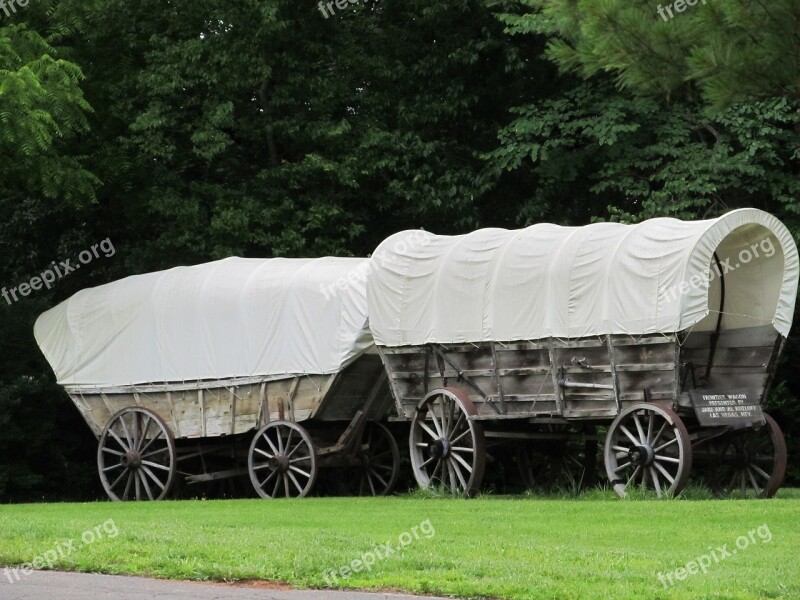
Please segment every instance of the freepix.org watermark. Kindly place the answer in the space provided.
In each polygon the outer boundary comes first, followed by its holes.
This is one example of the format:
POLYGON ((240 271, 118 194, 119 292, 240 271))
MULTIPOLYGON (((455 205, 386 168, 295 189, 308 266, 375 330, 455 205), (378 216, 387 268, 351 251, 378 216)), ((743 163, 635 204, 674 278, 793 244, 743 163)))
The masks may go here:
MULTIPOLYGON (((409 246, 424 246, 430 242, 434 235, 423 230, 415 230, 409 237, 395 243, 392 256, 387 256, 385 249, 377 254, 372 256, 372 260, 377 261, 382 268, 394 262, 398 255, 402 255, 409 250, 409 246)), ((369 272, 371 262, 366 260, 357 267, 349 271, 345 277, 341 277, 331 284, 320 284, 319 290, 324 294, 326 300, 329 300, 335 296, 335 289, 346 290, 349 286, 366 282, 369 272)))
POLYGON ((119 533, 118 529, 112 518, 103 523, 83 532, 79 540, 69 540, 56 543, 54 547, 37 556, 30 562, 22 564, 15 568, 9 567, 3 569, 3 574, 9 583, 13 584, 20 581, 22 577, 31 575, 36 570, 45 568, 52 569, 59 559, 63 559, 78 551, 83 547, 104 539, 115 539, 119 533))
POLYGON ((728 544, 716 547, 709 547, 709 552, 699 556, 688 562, 684 566, 666 573, 660 572, 657 577, 665 589, 676 584, 674 580, 683 581, 690 575, 705 574, 713 566, 729 557, 736 555, 738 550, 746 550, 751 544, 762 543, 769 543, 772 539, 772 535, 767 524, 763 524, 745 535, 739 536, 735 541, 735 548, 728 549, 728 544))
POLYGON ((115 249, 110 238, 106 238, 102 242, 92 245, 90 249, 81 251, 75 263, 70 259, 62 261, 57 266, 54 260, 49 267, 37 276, 33 277, 30 281, 8 289, 4 287, 0 290, 0 294, 9 305, 18 300, 17 292, 21 296, 27 296, 33 291, 41 290, 43 286, 50 289, 57 280, 78 269, 82 265, 88 264, 100 256, 100 250, 106 258, 115 255, 115 249))
POLYGON ((398 551, 412 544, 421 538, 429 539, 435 536, 435 530, 429 518, 412 527, 410 531, 403 532, 398 537, 398 545, 393 545, 390 541, 376 546, 370 551, 363 553, 360 557, 337 569, 328 569, 323 572, 323 576, 329 587, 338 582, 339 577, 347 579, 354 573, 359 573, 365 570, 369 572, 378 561, 388 558, 398 551))
POLYGON ((699 3, 706 4, 708 0, 676 0, 672 3, 662 7, 660 3, 657 8, 657 13, 661 16, 664 21, 668 21, 670 19, 674 18, 673 9, 677 12, 681 13, 685 11, 687 7, 694 6, 699 3), (669 19, 666 15, 665 12, 669 14, 669 19))
POLYGON ((28 6, 30 0, 0 0, 0 9, 6 16, 10 16, 17 11, 17 7, 24 8, 28 6))
POLYGON ((344 10, 348 5, 352 5, 356 4, 361 0, 333 0, 335 1, 324 2, 320 1, 318 4, 318 8, 325 19, 329 19, 329 14, 325 9, 326 5, 330 12, 330 16, 331 15, 335 14, 334 6, 340 10, 344 10))
POLYGON ((733 257, 729 257, 718 262, 714 261, 708 272, 708 278, 704 275, 695 275, 688 281, 684 281, 661 292, 659 300, 663 302, 677 301, 678 296, 687 294, 691 289, 698 289, 704 286, 706 281, 710 284, 716 277, 721 277, 762 256, 768 258, 774 256, 776 249, 772 238, 763 238, 760 242, 753 243, 749 248, 743 248, 738 254, 738 262, 732 264, 733 257))

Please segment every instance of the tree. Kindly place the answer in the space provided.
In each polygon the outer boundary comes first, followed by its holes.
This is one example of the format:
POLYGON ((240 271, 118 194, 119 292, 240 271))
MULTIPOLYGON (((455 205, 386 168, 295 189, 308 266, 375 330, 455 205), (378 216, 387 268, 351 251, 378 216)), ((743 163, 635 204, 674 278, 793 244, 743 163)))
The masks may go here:
POLYGON ((514 31, 555 34, 549 45, 549 54, 566 71, 576 72, 586 77, 602 72, 613 73, 620 88, 674 99, 695 97, 698 93, 712 113, 749 98, 788 97, 800 94, 800 0, 727 0, 723 2, 700 0, 654 3, 647 0, 520 0, 533 11, 506 21, 514 31))

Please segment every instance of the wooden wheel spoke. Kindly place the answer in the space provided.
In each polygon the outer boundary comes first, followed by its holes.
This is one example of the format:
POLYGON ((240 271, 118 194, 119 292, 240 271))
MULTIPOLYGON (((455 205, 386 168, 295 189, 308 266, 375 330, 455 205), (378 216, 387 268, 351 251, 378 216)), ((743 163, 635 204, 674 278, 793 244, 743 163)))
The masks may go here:
POLYGON ((618 473, 620 471, 628 467, 632 466, 633 463, 629 461, 629 462, 624 463, 620 464, 614 469, 614 473, 618 473))
POLYGON ((383 484, 384 488, 388 487, 388 482, 380 476, 380 474, 374 469, 370 469, 368 472, 377 479, 383 484))
POLYGON ((632 416, 637 432, 639 436, 640 444, 645 444, 647 441, 647 435, 646 435, 638 415, 634 413, 632 416))
POLYGON ((138 472, 133 469, 131 472, 134 478, 135 490, 135 497, 137 501, 141 501, 141 484, 138 472))
MULTIPOLYGON (((120 423, 123 430, 124 435, 128 443, 128 450, 135 448, 134 441, 129 431, 123 414, 119 419, 119 423, 120 423)), ((137 498, 138 500, 138 493, 137 498)))
MULTIPOLYGON (((473 470, 469 463, 466 462, 459 454, 455 453, 451 453, 451 456, 458 462, 471 474, 473 470)), ((464 485, 465 489, 467 488, 466 484, 464 485)))
POLYGON ((138 442, 135 448, 140 451, 141 447, 144 443, 150 427, 152 420, 148 415, 143 415, 146 419, 145 425, 142 430, 141 425, 138 429, 138 442))
POLYGON ((437 434, 435 437, 441 438, 445 437, 444 431, 435 414, 435 404, 429 412, 432 421, 436 430, 437 434))
POLYGON ((640 445, 640 443, 632 434, 624 424, 619 424, 619 429, 631 442, 635 446, 640 445))
POLYGON ((668 424, 666 420, 664 420, 657 434, 652 439, 650 445, 654 447, 659 441, 666 430, 668 424))
POLYGON ((263 435, 264 440, 266 441, 270 448, 273 452, 273 455, 277 455, 281 453, 280 452, 278 448, 274 445, 267 432, 264 432, 263 435))
POLYGON ((290 465, 288 470, 296 472, 302 475, 307 478, 311 478, 311 473, 303 470, 293 465, 290 465))
POLYGON ((256 447, 255 449, 254 447, 254 451, 264 456, 269 459, 275 458, 274 457, 274 455, 262 450, 261 449, 256 447))
POLYGON ((283 437, 282 433, 279 428, 276 431, 276 437, 278 445, 278 452, 275 453, 277 454, 283 454, 285 451, 283 437))
POLYGON ((635 483, 637 477, 641 470, 641 466, 640 465, 635 467, 635 469, 628 479, 625 485, 626 489, 632 482, 635 483))
POLYGON ((104 446, 100 449, 102 450, 100 451, 112 454, 117 456, 121 456, 125 455, 125 453, 108 448, 104 446))
POLYGON ((113 490, 120 481, 124 478, 126 474, 129 474, 129 469, 125 468, 123 471, 117 478, 109 487, 113 490))
POLYGON ((655 422, 655 416, 652 412, 648 416, 648 422, 646 438, 645 439, 646 443, 651 444, 651 440, 653 431, 653 427, 655 422))
MULTIPOLYGON (((452 434, 456 433, 462 425, 465 417, 465 413, 460 412, 458 417, 448 433, 448 437, 452 436, 452 434)), ((465 431, 467 432, 469 431, 469 427, 467 426, 465 431)))
MULTIPOLYGON (((455 414, 455 407, 456 409, 455 402, 448 402, 449 408, 449 413, 447 421, 447 426, 446 433, 449 437, 454 430, 453 421, 455 414)), ((459 422, 463 414, 461 412, 459 416, 459 422)))
POLYGON ((671 440, 652 450, 656 453, 656 454, 669 446, 678 442, 678 438, 676 437, 671 440))
POLYGON ((658 462, 653 462, 653 466, 668 480, 671 486, 675 480, 673 476, 658 462))
POLYGON ((302 494, 304 487, 300 485, 300 484, 294 474, 291 470, 290 470, 286 472, 286 473, 292 482, 295 486, 299 494, 302 494))
POLYGON ((275 474, 280 476, 276 477, 276 478, 271 495, 272 498, 276 498, 277 496, 278 491, 283 481, 283 479, 278 471, 275 471, 275 474))
POLYGON ((420 428, 428 434, 431 438, 431 439, 435 440, 439 439, 440 436, 439 436, 423 422, 421 421, 417 424, 419 424, 420 428))
POLYGON ((130 447, 118 436, 116 432, 114 432, 112 428, 108 430, 109 435, 111 435, 123 449, 126 452, 130 451, 130 447))
POLYGON ((457 452, 463 452, 474 453, 474 449, 469 447, 460 446, 456 447, 457 446, 452 446, 450 451, 457 452))
MULTIPOLYGON (((291 441, 294 431, 295 430, 290 428, 289 431, 285 445, 285 449, 288 457, 289 450, 291 447, 291 441)), ((300 445, 298 442, 298 446, 300 445)))
POLYGON ((305 456, 301 456, 298 460, 307 460, 308 450, 305 442, 301 439, 295 446, 286 456, 287 459, 291 459, 291 458, 295 453, 298 449, 302 448, 306 449, 305 456))
POLYGON ((137 473, 138 477, 140 478, 143 485, 148 498, 151 501, 155 500, 153 494, 149 484, 144 474, 140 468, 137 473))
POLYGON ((765 479, 767 480, 771 479, 771 475, 756 465, 751 463, 748 467, 760 475, 765 479))
POLYGON ((278 471, 274 470, 267 476, 267 478, 260 482, 259 483, 259 487, 263 489, 263 488, 271 479, 277 475, 278 471))
POLYGON ((442 462, 442 458, 438 458, 434 469, 430 476, 431 478, 432 479, 436 477, 436 474, 441 466, 442 462))
POLYGON ((131 469, 127 469, 128 476, 126 486, 123 495, 123 500, 127 500, 129 496, 131 486, 132 486, 134 475, 131 469))
POLYGON ((141 455, 140 456, 142 459, 151 457, 166 453, 169 453, 170 448, 165 446, 165 447, 141 455))
POLYGON ((454 467, 451 460, 443 459, 446 466, 446 472, 448 476, 448 486, 451 492, 457 492, 457 480, 454 467))
POLYGON ((104 468, 100 471, 105 472, 106 472, 119 468, 123 468, 123 465, 120 463, 116 463, 104 468))
POLYGON ((464 477, 458 464, 452 461, 448 464, 450 464, 452 469, 455 473, 461 486, 461 489, 465 490, 468 489, 467 481, 464 477))
POLYGON ((654 467, 650 467, 649 470, 650 476, 653 482, 654 488, 659 499, 662 495, 662 491, 658 477, 658 472, 654 467))
POLYGON ((680 459, 672 457, 667 456, 663 456, 657 455, 654 460, 657 461, 668 462, 676 464, 680 464, 680 459))
POLYGON ((169 466, 167 466, 150 461, 142 460, 141 463, 142 465, 146 465, 152 468, 155 468, 167 471, 171 470, 169 466))
POLYGON ((427 465, 433 461, 437 459, 438 458, 434 455, 431 455, 428 459, 423 462, 420 466, 423 468, 427 465))
POLYGON ((163 431, 159 430, 153 438, 140 450, 140 454, 145 454, 152 444, 163 436, 163 431))
POLYGON ((471 429, 467 428, 465 430, 454 439, 450 440, 451 445, 454 445, 463 439, 463 438, 471 433, 471 429))
POLYGON ((371 476, 369 472, 366 472, 366 477, 371 493, 373 496, 377 496, 377 493, 371 476))
POLYGON ((749 478, 750 482, 756 493, 758 495, 762 494, 762 490, 759 486, 753 474, 752 470, 749 467, 747 470, 747 474, 749 478))
POLYGON ((162 491, 165 489, 165 483, 158 479, 154 473, 146 466, 142 465, 141 469, 147 476, 151 478, 154 483, 159 486, 162 491))

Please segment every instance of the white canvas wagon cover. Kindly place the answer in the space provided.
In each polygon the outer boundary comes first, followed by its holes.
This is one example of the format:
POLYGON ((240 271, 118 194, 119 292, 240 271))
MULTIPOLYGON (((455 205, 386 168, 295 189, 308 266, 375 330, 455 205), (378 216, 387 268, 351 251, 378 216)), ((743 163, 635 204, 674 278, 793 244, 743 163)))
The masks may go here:
POLYGON ((376 343, 388 346, 561 338, 614 334, 636 335, 714 329, 720 312, 724 329, 770 325, 785 337, 791 326, 798 282, 798 252, 790 232, 775 217, 756 209, 738 209, 716 219, 688 222, 660 217, 634 225, 599 223, 576 228, 539 223, 521 230, 485 229, 459 236, 439 236, 416 231, 401 232, 386 239, 373 254, 367 292, 371 327, 376 343))
POLYGON ((151 383, 190 382, 199 380, 257 376, 274 377, 301 374, 328 374, 338 372, 373 345, 367 323, 365 283, 368 259, 348 258, 290 259, 246 259, 233 257, 211 263, 134 276, 80 292, 40 316, 35 325, 35 338, 62 385, 101 387, 151 383))

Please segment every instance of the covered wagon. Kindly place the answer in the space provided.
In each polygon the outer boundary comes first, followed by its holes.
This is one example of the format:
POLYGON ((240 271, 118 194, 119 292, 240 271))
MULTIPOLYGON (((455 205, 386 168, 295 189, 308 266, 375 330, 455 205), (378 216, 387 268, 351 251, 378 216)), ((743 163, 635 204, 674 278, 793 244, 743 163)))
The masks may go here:
POLYGON ((81 292, 40 316, 35 325, 35 337, 57 377, 99 441, 97 462, 101 480, 110 499, 164 499, 179 474, 190 484, 247 474, 261 497, 304 496, 312 490, 321 466, 350 467, 357 473, 357 491, 369 494, 386 494, 395 482, 399 466, 397 444, 381 422, 392 406, 385 375, 368 327, 365 285, 368 260, 345 258, 293 259, 231 259, 136 276, 81 292))
POLYGON ((577 228, 540 223, 518 231, 486 229, 459 236, 440 236, 411 231, 390 236, 374 252, 368 287, 370 326, 386 370, 399 415, 411 420, 410 448, 413 471, 420 486, 437 484, 468 495, 481 488, 489 447, 509 443, 521 449, 518 464, 530 480, 555 475, 580 485, 594 466, 600 429, 606 428, 603 460, 610 483, 621 496, 635 485, 660 495, 678 493, 686 482, 694 459, 719 494, 773 496, 783 480, 786 464, 785 440, 776 422, 761 409, 792 321, 798 281, 798 253, 791 234, 775 217, 756 209, 741 209, 715 219, 691 222, 659 217, 636 225, 599 223, 577 228))

